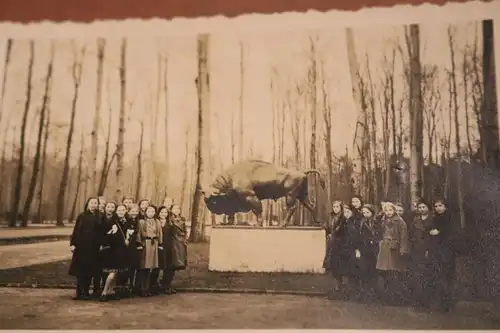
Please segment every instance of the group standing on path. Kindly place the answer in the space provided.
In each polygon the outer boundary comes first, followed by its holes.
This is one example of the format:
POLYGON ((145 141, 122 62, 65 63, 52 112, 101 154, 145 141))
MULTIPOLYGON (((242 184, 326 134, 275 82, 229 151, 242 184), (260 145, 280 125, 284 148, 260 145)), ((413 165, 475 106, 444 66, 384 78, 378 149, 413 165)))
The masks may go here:
POLYGON ((172 294, 176 291, 171 287, 176 271, 185 269, 187 265, 186 219, 181 214, 180 206, 174 203, 173 199, 167 197, 158 209, 145 198, 135 205, 131 196, 125 196, 120 204, 106 200, 102 197, 92 197, 87 199, 84 210, 78 217, 70 241, 70 249, 73 253, 69 273, 77 279, 75 300, 98 299, 104 301, 137 295, 147 297, 157 294, 172 294), (91 284, 93 288, 92 296, 90 292, 91 284))
POLYGON ((431 214, 429 205, 422 199, 414 202, 412 214, 406 214, 402 205, 382 201, 380 213, 372 204, 364 204, 361 196, 354 196, 349 205, 337 200, 332 203, 332 211, 329 221, 325 224, 327 248, 323 266, 334 279, 333 297, 351 297, 355 290, 357 296, 362 295, 370 299, 381 298, 390 302, 395 302, 410 298, 416 306, 424 308, 434 308, 446 312, 452 307, 452 287, 455 273, 456 235, 454 228, 455 220, 443 199, 433 200, 433 213, 431 214))

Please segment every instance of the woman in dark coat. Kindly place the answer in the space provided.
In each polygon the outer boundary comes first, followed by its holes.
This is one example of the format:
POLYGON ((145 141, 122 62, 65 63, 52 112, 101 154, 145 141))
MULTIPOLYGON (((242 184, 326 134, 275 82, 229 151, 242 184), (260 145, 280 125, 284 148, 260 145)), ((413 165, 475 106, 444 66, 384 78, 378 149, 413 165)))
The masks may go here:
POLYGON ((70 239, 70 249, 73 253, 72 258, 68 274, 77 278, 76 288, 76 294, 74 299, 87 299, 91 296, 89 291, 92 277, 96 275, 99 270, 98 262, 100 242, 98 204, 98 198, 92 197, 86 201, 84 212, 77 217, 74 229, 70 239))
POLYGON ((334 280, 334 292, 336 293, 342 291, 347 282, 346 278, 348 270, 346 266, 346 255, 345 246, 347 242, 347 229, 345 213, 348 209, 348 214, 351 212, 349 207, 343 204, 339 201, 335 201, 332 206, 333 211, 330 217, 329 227, 327 229, 327 233, 329 234, 327 251, 328 249, 328 254, 326 260, 327 261, 324 265, 326 271, 330 273, 334 280))
MULTIPOLYGON (((453 215, 447 208, 444 200, 436 200, 434 203, 434 216, 430 224, 426 229, 427 239, 427 252, 426 277, 425 289, 428 296, 426 300, 433 301, 437 301, 438 309, 445 312, 449 311, 452 305, 452 290, 455 273, 455 252, 454 245, 455 231, 455 220, 453 215)), ((423 304, 427 306, 431 304, 423 304)))
POLYGON ((162 224, 163 242, 162 250, 160 253, 160 266, 163 270, 163 274, 162 285, 166 294, 174 294, 176 291, 171 286, 176 271, 186 269, 187 265, 187 243, 186 234, 187 236, 186 220, 181 214, 180 206, 176 204, 173 204, 169 215, 167 206, 160 209, 161 216, 168 215, 168 219, 163 222, 160 216, 160 223, 162 224))
POLYGON ((426 303, 425 298, 424 282, 427 278, 425 274, 426 266, 426 249, 428 234, 428 229, 432 224, 432 217, 430 214, 429 205, 421 198, 416 204, 416 209, 415 216, 412 221, 408 225, 408 230, 410 246, 411 249, 408 260, 408 271, 410 278, 410 286, 412 299, 417 305, 422 306, 426 303))
POLYGON ((135 281, 136 274, 139 267, 140 257, 140 253, 137 249, 137 238, 139 215, 139 206, 133 203, 128 206, 128 211, 126 217, 127 219, 126 224, 126 228, 131 235, 130 244, 127 250, 126 257, 127 262, 128 266, 128 270, 122 275, 123 279, 121 281, 122 285, 128 285, 127 292, 129 295, 135 292, 139 293, 138 287, 135 281))
POLYGON ((375 206, 369 204, 365 204, 362 209, 363 217, 349 225, 349 239, 352 243, 351 247, 355 250, 351 254, 350 260, 351 276, 357 281, 361 291, 369 292, 372 297, 375 291, 377 275, 376 267, 378 252, 378 244, 380 231, 380 227, 377 223, 375 206))
MULTIPOLYGON (((105 234, 108 230, 108 226, 111 221, 114 217, 116 206, 114 202, 111 201, 106 203, 105 207, 103 212, 99 211, 100 218, 99 221, 99 233, 100 237, 99 244, 102 246, 105 240, 105 234)), ((98 270, 97 274, 93 278, 93 297, 100 297, 101 293, 104 288, 105 282, 108 274, 102 270, 102 253, 100 250, 97 260, 98 270)))
POLYGON ((123 205, 118 205, 116 209, 116 214, 108 225, 107 230, 105 234, 104 243, 102 247, 102 263, 104 272, 109 273, 101 296, 101 301, 107 301, 113 293, 116 282, 117 273, 124 272, 128 269, 128 263, 126 259, 127 249, 130 244, 131 235, 126 228, 126 207, 123 205))
MULTIPOLYGON (((159 259, 159 268, 152 271, 151 274, 151 279, 150 283, 152 287, 152 290, 156 293, 164 293, 164 288, 159 280, 160 272, 164 275, 165 272, 162 263, 162 254, 163 249, 161 249, 159 259)), ((171 209, 173 205, 174 201, 171 197, 166 197, 163 201, 163 205, 158 209, 157 216, 162 226, 169 220, 171 213, 171 209)))

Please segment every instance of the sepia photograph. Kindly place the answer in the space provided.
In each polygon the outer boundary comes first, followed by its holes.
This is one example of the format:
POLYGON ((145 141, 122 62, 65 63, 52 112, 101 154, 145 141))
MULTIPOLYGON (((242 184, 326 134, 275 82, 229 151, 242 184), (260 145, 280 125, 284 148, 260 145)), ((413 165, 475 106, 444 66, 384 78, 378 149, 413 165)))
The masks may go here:
POLYGON ((437 7, 429 6, 414 21, 391 20, 401 10, 408 18, 412 8, 390 8, 349 13, 343 21, 340 12, 268 15, 252 21, 252 16, 204 21, 207 27, 189 32, 174 29, 175 22, 141 22, 142 30, 132 28, 132 22, 110 22, 110 30, 129 25, 128 34, 99 33, 107 22, 96 22, 72 27, 70 23, 38 23, 10 28, 6 22, 0 26, 0 284, 0 329, 293 329, 500 329, 500 146, 496 54, 499 50, 499 21, 485 15, 499 9, 496 1, 487 4, 471 3, 437 7), (272 18, 284 23, 257 25, 272 18), (368 23, 383 12, 386 19, 368 23))

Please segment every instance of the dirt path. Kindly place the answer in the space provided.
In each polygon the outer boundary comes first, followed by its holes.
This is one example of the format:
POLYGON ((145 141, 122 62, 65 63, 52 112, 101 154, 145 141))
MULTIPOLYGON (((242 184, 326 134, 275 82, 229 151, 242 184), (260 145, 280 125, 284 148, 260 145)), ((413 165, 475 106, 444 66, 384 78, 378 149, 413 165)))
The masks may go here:
POLYGON ((71 258, 71 253, 69 249, 69 241, 56 241, 54 242, 48 242, 31 244, 13 245, 0 246, 0 269, 6 269, 26 266, 51 262, 63 260, 71 258))
POLYGON ((62 327, 69 329, 179 329, 184 328, 199 329, 203 328, 222 329, 324 328, 349 329, 500 329, 500 315, 497 309, 483 305, 462 304, 448 315, 418 313, 408 308, 380 307, 363 305, 347 302, 335 302, 320 298, 312 298, 297 296, 244 295, 236 294, 179 294, 172 296, 158 296, 146 299, 130 299, 106 303, 77 301, 71 301, 72 290, 22 289, 1 288, 0 293, 0 329, 58 329, 62 327))

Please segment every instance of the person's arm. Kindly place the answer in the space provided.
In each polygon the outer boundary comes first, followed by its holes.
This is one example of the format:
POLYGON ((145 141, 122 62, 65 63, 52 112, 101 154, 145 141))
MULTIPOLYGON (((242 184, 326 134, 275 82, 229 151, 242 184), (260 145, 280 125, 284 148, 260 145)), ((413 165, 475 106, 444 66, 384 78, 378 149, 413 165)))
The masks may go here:
POLYGON ((163 232, 162 229, 161 222, 158 220, 156 220, 156 224, 158 236, 159 249, 162 250, 163 250, 164 246, 163 232))
POLYGON ((144 241, 142 237, 142 224, 145 222, 142 219, 138 221, 137 226, 137 236, 136 234, 137 248, 138 250, 142 250, 144 247, 144 241))
POLYGON ((399 232, 400 238, 400 254, 403 255, 408 254, 410 249, 409 248, 408 231, 406 223, 401 219, 400 230, 400 234, 399 232))
POLYGON ((82 214, 81 214, 77 217, 70 239, 70 250, 73 251, 75 250, 77 241, 78 239, 78 231, 80 227, 82 216, 82 214))

